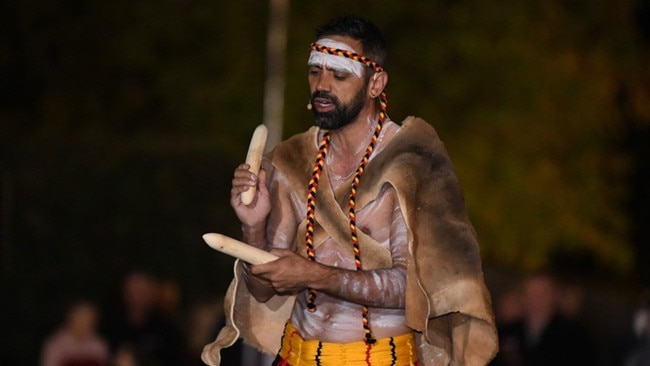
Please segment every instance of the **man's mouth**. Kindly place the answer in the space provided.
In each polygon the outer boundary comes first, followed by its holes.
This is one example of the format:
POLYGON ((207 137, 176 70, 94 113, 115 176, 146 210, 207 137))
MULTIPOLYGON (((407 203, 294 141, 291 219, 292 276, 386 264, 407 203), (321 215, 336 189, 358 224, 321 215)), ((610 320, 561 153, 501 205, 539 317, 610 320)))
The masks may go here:
POLYGON ((322 112, 320 113, 328 112, 334 109, 335 105, 331 99, 327 98, 319 97, 315 97, 313 103, 314 107, 317 112, 322 112))

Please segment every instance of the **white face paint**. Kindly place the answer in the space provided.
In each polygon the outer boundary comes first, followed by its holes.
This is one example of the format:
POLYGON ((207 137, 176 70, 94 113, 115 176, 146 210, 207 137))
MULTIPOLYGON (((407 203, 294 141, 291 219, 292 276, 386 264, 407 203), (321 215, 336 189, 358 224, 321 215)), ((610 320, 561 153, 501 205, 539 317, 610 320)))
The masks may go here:
MULTIPOLYGON (((332 55, 317 51, 311 51, 308 63, 309 66, 319 66, 330 70, 350 73, 361 79, 363 73, 363 69, 364 65, 360 62, 342 56, 332 55)), ((328 47, 335 48, 356 53, 358 52, 345 43, 339 42, 326 38, 317 41, 316 43, 328 47)))

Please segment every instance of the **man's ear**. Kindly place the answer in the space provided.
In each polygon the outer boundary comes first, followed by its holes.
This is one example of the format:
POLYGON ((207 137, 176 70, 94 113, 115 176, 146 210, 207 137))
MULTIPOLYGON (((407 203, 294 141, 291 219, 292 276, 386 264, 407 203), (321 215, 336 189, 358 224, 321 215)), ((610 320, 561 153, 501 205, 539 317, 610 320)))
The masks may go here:
POLYGON ((386 86, 388 81, 388 74, 384 71, 380 71, 382 72, 377 72, 373 74, 369 81, 368 93, 370 98, 374 98, 378 96, 382 93, 386 86))

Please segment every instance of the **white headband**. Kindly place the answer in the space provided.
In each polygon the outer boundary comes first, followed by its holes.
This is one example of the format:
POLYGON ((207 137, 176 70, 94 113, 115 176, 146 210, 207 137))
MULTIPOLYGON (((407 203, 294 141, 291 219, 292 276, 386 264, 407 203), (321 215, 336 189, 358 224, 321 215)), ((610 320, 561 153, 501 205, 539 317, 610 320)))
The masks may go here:
MULTIPOLYGON (((323 53, 323 52, 312 50, 309 57, 308 64, 310 66, 319 66, 326 67, 329 69, 347 72, 355 75, 356 77, 361 78, 363 74, 363 69, 364 65, 360 62, 345 57, 323 53)), ((326 47, 334 48, 355 53, 359 53, 344 43, 335 41, 331 39, 325 38, 317 41, 316 43, 326 47)))

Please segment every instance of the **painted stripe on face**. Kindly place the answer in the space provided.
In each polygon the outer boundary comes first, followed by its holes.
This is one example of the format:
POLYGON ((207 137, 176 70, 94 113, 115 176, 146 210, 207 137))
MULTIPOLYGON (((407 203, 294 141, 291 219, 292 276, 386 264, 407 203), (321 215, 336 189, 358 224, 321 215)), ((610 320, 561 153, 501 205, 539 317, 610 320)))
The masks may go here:
MULTIPOLYGON (((319 66, 330 70, 349 73, 354 75, 359 78, 361 78, 363 74, 363 69, 364 65, 358 61, 353 60, 342 56, 332 55, 316 51, 311 51, 308 62, 308 66, 319 66)), ((358 53, 358 52, 345 43, 335 41, 327 38, 323 38, 315 42, 324 46, 358 53)))

